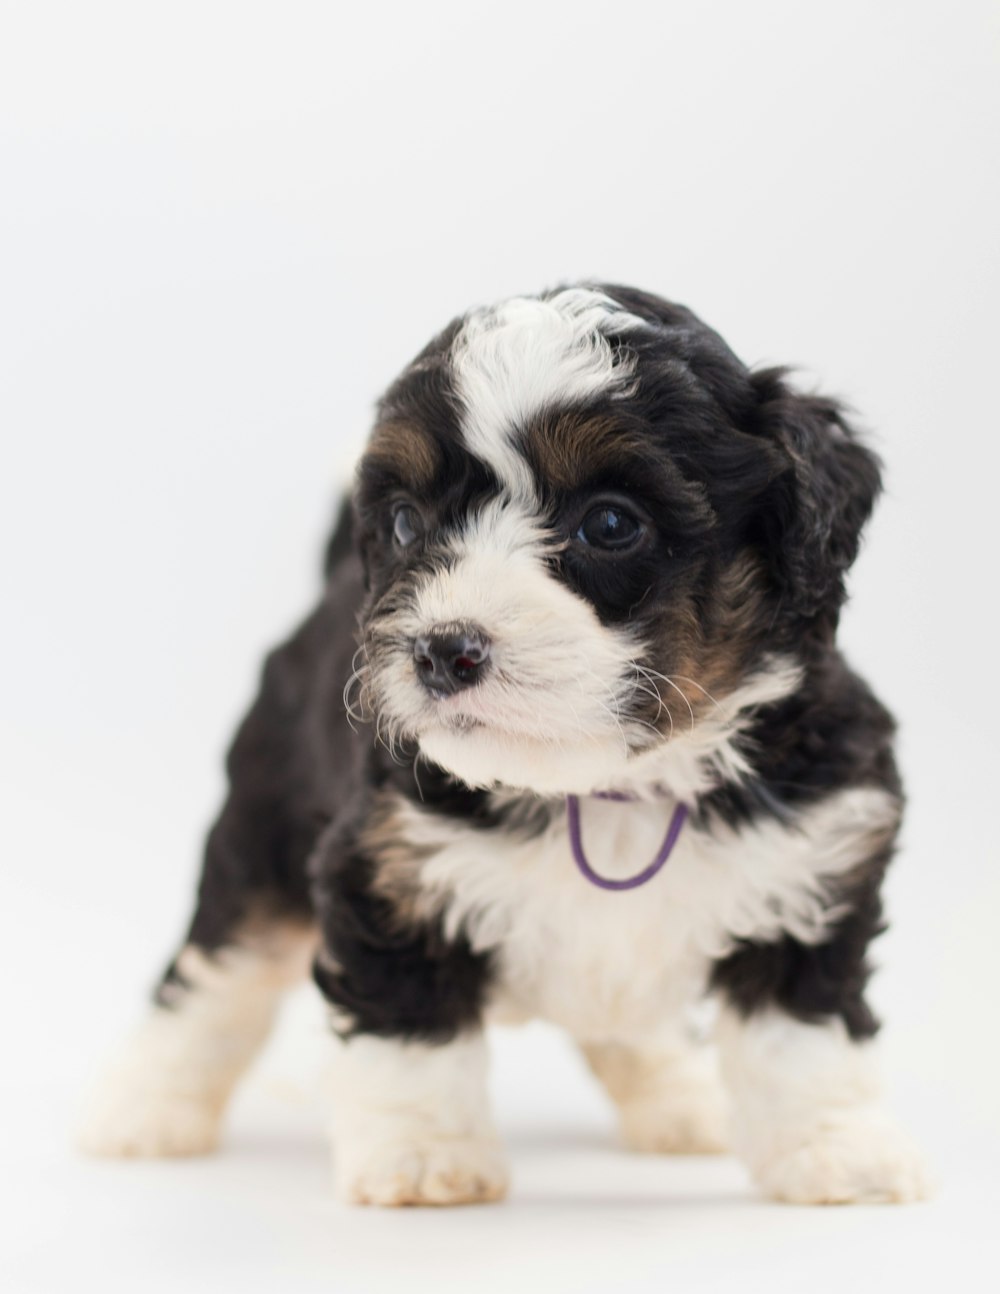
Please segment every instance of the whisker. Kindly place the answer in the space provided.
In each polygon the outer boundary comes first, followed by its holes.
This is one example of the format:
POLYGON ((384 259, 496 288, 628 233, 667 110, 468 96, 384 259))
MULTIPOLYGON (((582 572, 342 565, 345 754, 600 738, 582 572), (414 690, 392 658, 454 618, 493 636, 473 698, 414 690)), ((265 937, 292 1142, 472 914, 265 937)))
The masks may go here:
POLYGON ((690 731, 693 732, 695 727, 696 722, 693 707, 689 699, 683 691, 673 679, 657 671, 651 669, 645 666, 637 666, 652 682, 652 678, 658 678, 669 685, 681 696, 688 708, 690 719, 690 731))
MULTIPOLYGON (((621 720, 621 705, 620 700, 613 688, 594 671, 581 666, 583 673, 596 680, 601 687, 610 696, 611 706, 598 697, 594 698, 598 705, 607 712, 612 719, 617 729, 626 754, 630 749, 628 739, 621 720)), ((575 677, 579 686, 580 677, 577 673, 575 677)))
POLYGON ((728 718, 729 716, 728 712, 725 708, 710 692, 694 679, 686 676, 674 675, 673 678, 688 683, 698 689, 719 711, 723 717, 728 718))
POLYGON ((647 677, 644 686, 639 683, 639 679, 643 677, 642 667, 633 661, 632 664, 636 674, 636 688, 652 698, 655 698, 658 704, 658 709, 654 721, 659 719, 660 715, 663 711, 664 707, 662 696, 652 679, 647 677))
POLYGON ((638 677, 644 678, 655 694, 659 708, 656 718, 659 719, 661 712, 666 712, 670 724, 669 737, 671 740, 674 735, 674 720, 673 715, 669 707, 665 705, 662 696, 654 680, 654 673, 634 660, 632 664, 638 677))
POLYGON ((361 666, 357 665, 358 658, 364 648, 360 646, 355 652, 351 660, 352 671, 345 685, 342 696, 347 719, 350 726, 354 732, 359 731, 354 723, 365 723, 369 721, 369 716, 365 714, 364 704, 365 678, 370 669, 367 664, 361 666), (352 698, 352 690, 358 685, 357 706, 352 698))

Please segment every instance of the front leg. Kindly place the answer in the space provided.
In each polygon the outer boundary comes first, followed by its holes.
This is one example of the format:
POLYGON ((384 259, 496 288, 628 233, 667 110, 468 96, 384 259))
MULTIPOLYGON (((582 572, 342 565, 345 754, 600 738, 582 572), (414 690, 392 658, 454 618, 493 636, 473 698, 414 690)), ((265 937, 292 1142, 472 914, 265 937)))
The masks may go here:
POLYGON ((347 1203, 386 1205, 449 1205, 499 1200, 506 1192, 508 1176, 503 1153, 491 1120, 486 1089, 486 1048, 482 1032, 474 1029, 446 1043, 435 1044, 357 1035, 340 1045, 335 1072, 333 1122, 335 1171, 338 1195, 347 1203))
POLYGON ((318 866, 323 943, 314 970, 315 980, 332 1008, 333 1025, 340 1034, 334 1071, 332 1132, 337 1193, 345 1202, 384 1205, 448 1205, 497 1200, 507 1191, 507 1169, 489 1111, 482 1010, 490 974, 489 957, 473 950, 462 934, 446 934, 439 920, 418 915, 409 885, 405 895, 380 872, 377 849, 370 845, 362 854, 334 839, 325 845, 318 866))
MULTIPOLYGON (((884 928, 878 888, 893 847, 896 813, 888 821, 869 826, 864 849, 840 886, 825 889, 831 906, 824 920, 804 921, 800 913, 797 931, 785 930, 769 939, 742 939, 713 969, 711 984, 723 999, 717 1031, 722 1071, 732 1102, 731 1142, 763 1190, 775 1199, 795 1203, 906 1202, 927 1195, 927 1177, 922 1156, 882 1106, 873 1046, 879 1025, 866 1000, 869 943, 884 928)), ((834 843, 848 861, 853 860, 847 821, 834 843)))
POLYGON ((871 1041, 852 1040, 842 1019, 831 1018, 819 1023, 803 1023, 775 1007, 745 1016, 731 1009, 721 1012, 718 1033, 723 1072, 733 1102, 732 1144, 761 1188, 773 1198, 790 1203, 817 1204, 909 1202, 927 1195, 927 1178, 921 1154, 882 1106, 871 1041))

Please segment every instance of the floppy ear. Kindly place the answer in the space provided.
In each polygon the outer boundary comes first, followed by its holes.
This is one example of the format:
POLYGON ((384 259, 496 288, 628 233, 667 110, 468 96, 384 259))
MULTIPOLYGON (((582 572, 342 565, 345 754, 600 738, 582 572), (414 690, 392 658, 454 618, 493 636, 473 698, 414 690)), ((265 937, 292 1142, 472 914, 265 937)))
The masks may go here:
POLYGON ((334 569, 350 552, 355 545, 355 537, 357 529, 352 500, 348 497, 341 500, 334 528, 328 540, 324 551, 323 568, 324 575, 329 576, 334 569))
POLYGON ((356 498, 352 494, 342 500, 334 529, 328 540, 324 551, 323 574, 328 580, 345 561, 353 557, 358 559, 361 569, 363 589, 367 593, 370 588, 368 553, 371 537, 366 533, 358 508, 356 498))
POLYGON ((764 496, 760 525, 783 603, 805 620, 820 621, 832 631, 845 596, 844 577, 857 555, 862 529, 869 517, 881 488, 880 462, 876 455, 859 441, 836 400, 798 394, 785 385, 783 370, 766 370, 751 377, 758 399, 758 430, 785 456, 786 464, 764 496))

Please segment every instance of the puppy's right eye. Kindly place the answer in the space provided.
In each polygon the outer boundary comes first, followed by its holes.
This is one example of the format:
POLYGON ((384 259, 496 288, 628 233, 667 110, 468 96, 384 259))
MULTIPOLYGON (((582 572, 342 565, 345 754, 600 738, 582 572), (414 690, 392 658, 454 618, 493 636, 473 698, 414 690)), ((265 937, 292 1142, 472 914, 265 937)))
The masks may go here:
POLYGON ((396 507, 393 516, 393 535, 396 543, 401 547, 406 548, 419 537, 423 530, 422 519, 416 508, 407 504, 401 504, 396 507))

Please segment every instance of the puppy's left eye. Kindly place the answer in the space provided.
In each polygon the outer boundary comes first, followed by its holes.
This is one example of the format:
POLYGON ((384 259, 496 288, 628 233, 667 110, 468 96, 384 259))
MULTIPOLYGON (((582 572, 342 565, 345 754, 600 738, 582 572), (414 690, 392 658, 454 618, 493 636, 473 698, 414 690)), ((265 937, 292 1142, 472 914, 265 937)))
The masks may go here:
POLYGON ((643 533, 642 523, 624 508, 612 505, 601 505, 591 510, 583 520, 576 537, 592 547, 609 550, 624 550, 635 544, 643 533))
POLYGON ((407 547, 415 541, 423 532, 423 523, 420 514, 416 508, 407 504, 400 504, 395 509, 393 515, 393 533, 396 543, 401 547, 407 547))

